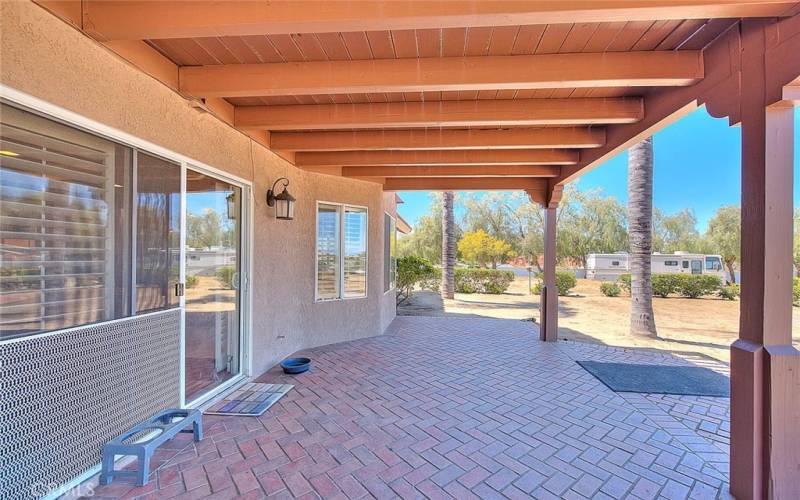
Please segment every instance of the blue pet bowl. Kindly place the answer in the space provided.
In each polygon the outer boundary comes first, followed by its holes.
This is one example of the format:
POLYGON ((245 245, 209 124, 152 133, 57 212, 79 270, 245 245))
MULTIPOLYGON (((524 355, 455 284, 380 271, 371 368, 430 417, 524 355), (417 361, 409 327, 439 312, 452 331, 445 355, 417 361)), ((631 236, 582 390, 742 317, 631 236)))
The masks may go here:
POLYGON ((281 362, 280 364, 283 369, 284 373, 291 374, 297 374, 305 372, 309 370, 311 362, 310 358, 301 357, 297 358, 289 358, 281 362))

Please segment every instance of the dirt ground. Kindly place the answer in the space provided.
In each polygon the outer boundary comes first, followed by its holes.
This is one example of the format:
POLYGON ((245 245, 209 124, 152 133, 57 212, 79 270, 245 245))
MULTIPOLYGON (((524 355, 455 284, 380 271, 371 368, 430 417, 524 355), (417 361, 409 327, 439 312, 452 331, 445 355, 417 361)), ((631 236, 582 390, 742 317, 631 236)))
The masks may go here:
MULTIPOLYGON (((630 298, 624 294, 615 298, 603 296, 600 291, 600 282, 591 280, 578 280, 578 284, 568 297, 559 297, 559 339, 596 342, 620 347, 642 347, 679 352, 693 352, 706 355, 724 361, 729 361, 729 346, 738 337, 739 302, 710 297, 698 299, 670 298, 654 298, 654 310, 659 339, 632 338, 628 333, 630 308, 630 298)), ((398 308, 398 315, 477 316, 524 320, 539 317, 539 297, 528 293, 528 278, 518 277, 506 293, 499 295, 477 294, 457 294, 454 300, 443 301, 436 292, 416 291, 409 303, 398 308)), ((793 328, 795 344, 800 344, 800 308, 793 308, 793 328)))

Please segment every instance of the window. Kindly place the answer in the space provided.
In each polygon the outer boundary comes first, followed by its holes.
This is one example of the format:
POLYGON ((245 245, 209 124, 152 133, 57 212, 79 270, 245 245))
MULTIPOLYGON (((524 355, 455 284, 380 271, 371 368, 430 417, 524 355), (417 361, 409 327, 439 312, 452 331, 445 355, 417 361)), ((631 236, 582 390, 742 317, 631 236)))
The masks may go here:
POLYGON ((396 250, 396 220, 390 214, 384 214, 384 292, 388 292, 396 287, 396 273, 397 269, 396 250))
POLYGON ((613 266, 618 266, 620 265, 620 261, 612 261, 611 264, 613 266))
POLYGON ((365 297, 367 293, 367 208, 325 203, 319 203, 317 210, 317 275, 316 296, 317 300, 331 300, 345 298, 365 297))
POLYGON ((668 267, 677 267, 678 265, 678 261, 672 260, 669 260, 665 261, 664 265, 668 267))
POLYGON ((682 260, 682 268, 687 269, 689 268, 689 261, 684 260, 683 262, 682 260))
POLYGON ((13 107, 0 103, 0 285, 0 339, 32 334, 125 317, 138 312, 174 306, 176 302, 172 282, 177 280, 179 249, 179 219, 180 167, 172 166, 177 175, 154 163, 148 168, 142 152, 13 107), (147 184, 157 184, 159 192, 154 196, 147 184))
POLYGON ((705 257, 705 269, 712 271, 722 271, 722 265, 719 257, 705 257))

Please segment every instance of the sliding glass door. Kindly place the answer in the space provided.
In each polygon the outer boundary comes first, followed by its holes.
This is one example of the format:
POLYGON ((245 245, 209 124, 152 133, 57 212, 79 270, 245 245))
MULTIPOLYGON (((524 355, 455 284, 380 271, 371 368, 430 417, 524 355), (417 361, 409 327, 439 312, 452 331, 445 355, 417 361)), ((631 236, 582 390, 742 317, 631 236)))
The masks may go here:
POLYGON ((187 168, 186 175, 185 323, 185 401, 190 402, 201 397, 241 372, 240 348, 242 327, 241 323, 242 241, 242 188, 205 173, 187 168))

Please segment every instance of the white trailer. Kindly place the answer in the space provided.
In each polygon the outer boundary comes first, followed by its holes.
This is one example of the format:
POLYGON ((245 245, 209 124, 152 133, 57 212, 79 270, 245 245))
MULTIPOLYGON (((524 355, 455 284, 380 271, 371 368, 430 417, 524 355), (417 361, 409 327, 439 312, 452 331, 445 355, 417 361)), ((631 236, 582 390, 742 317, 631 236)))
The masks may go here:
MULTIPOLYGON (((699 274, 716 276, 725 281, 727 280, 720 255, 693 254, 685 252, 676 252, 672 254, 666 254, 654 253, 651 258, 652 274, 699 274)), ((613 254, 589 254, 587 261, 587 278, 606 281, 618 279, 620 275, 630 272, 629 257, 627 253, 617 253, 613 254)))
POLYGON ((629 272, 628 254, 623 252, 610 254, 588 254, 587 261, 586 278, 604 281, 613 281, 618 279, 621 275, 629 272))

